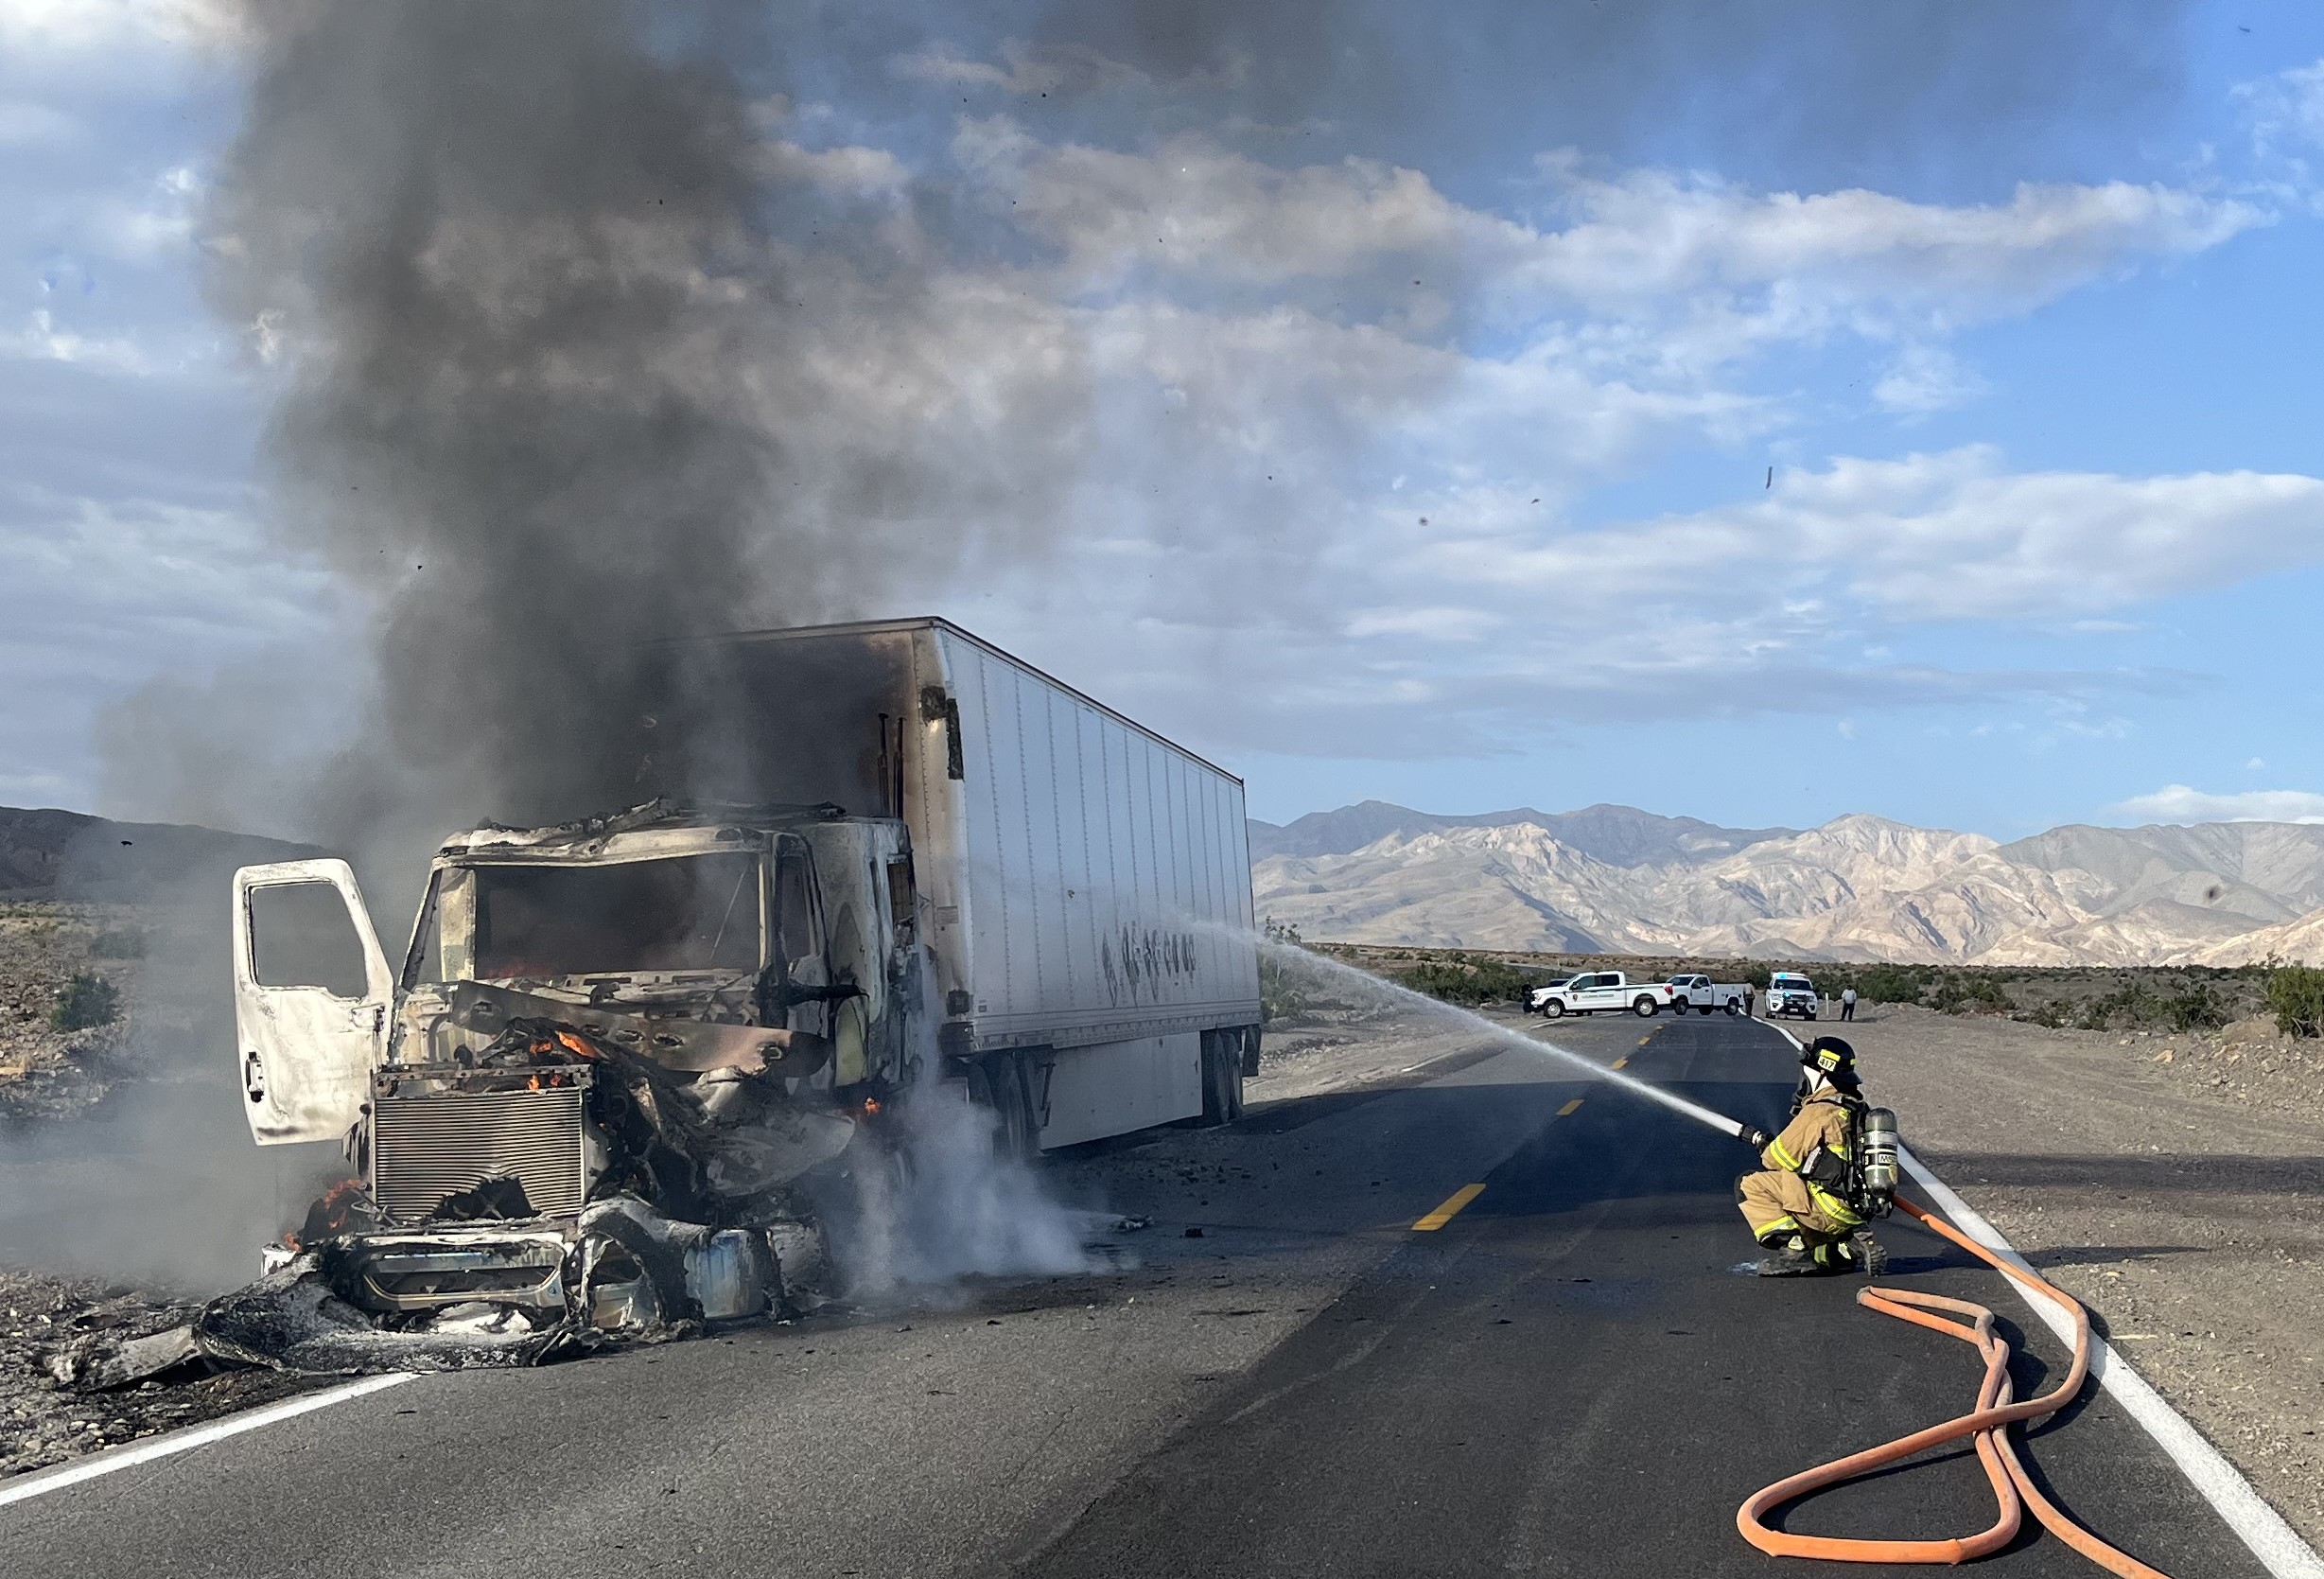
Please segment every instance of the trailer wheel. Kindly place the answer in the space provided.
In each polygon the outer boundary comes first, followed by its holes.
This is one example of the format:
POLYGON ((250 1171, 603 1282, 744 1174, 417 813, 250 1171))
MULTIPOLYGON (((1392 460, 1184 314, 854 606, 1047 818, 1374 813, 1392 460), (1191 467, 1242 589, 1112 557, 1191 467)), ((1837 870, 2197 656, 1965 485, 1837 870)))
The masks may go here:
POLYGON ((1003 1051, 977 1060, 970 1065, 968 1080, 970 1099, 995 1115, 997 1127, 994 1141, 996 1154, 1019 1160, 1032 1155, 1034 1149, 1034 1126, 1022 1071, 1016 1054, 1003 1051))
POLYGON ((1651 996, 1641 996, 1634 1002, 1633 1009, 1634 1013, 1642 1018, 1654 1016, 1659 1011, 1659 1005, 1651 996))
POLYGON ((1233 1122, 1242 1114, 1240 1037, 1230 1043, 1230 1032, 1205 1031, 1200 1038, 1203 1105, 1201 1121, 1204 1127, 1216 1127, 1233 1122))

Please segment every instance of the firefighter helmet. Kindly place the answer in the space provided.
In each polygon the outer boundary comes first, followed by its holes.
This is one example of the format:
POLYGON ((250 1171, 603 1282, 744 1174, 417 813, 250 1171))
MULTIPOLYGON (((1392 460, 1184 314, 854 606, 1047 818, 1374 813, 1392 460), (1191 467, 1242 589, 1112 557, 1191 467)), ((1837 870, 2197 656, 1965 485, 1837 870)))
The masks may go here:
POLYGON ((1835 1036, 1819 1036, 1805 1045, 1801 1054, 1801 1063, 1812 1076, 1819 1076, 1843 1091, 1855 1090, 1859 1084, 1856 1053, 1849 1042, 1835 1036))

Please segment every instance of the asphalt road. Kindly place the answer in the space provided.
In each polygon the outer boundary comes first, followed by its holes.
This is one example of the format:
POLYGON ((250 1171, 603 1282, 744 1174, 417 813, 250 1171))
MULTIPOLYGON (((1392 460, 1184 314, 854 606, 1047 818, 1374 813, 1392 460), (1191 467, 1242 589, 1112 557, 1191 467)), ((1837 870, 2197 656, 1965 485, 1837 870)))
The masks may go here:
MULTIPOLYGON (((1179 1132, 1050 1165, 1056 1187, 1089 1203, 1154 1218, 1086 1275, 963 1289, 954 1306, 776 1327, 528 1373, 436 1376, 0 1511, 0 1568, 48 1576, 747 1574, 1329 1575, 1878 1573, 1762 1558, 1734 1534, 1734 1506, 1763 1482, 1969 1408, 1979 1365, 1967 1347, 1856 1308, 1851 1280, 1757 1281, 1736 1271, 1754 1252, 1729 1197, 1743 1149, 1549 1060, 1516 1051, 1423 1072, 1412 1088, 1262 1109, 1232 1132, 1179 1132), (1467 1184, 1485 1188, 1438 1233, 1412 1222, 1467 1184)), ((2134 1424, 2096 1392, 2030 1446, 2053 1493, 2117 1543, 2184 1579, 2263 1571, 2134 1424)), ((1762 1026, 1719 1018, 1563 1024, 1559 1041, 1725 1112, 1773 1125, 1791 1079, 1787 1047, 1762 1026)), ((1957 1535, 1990 1521, 1982 1473, 1962 1454, 1826 1494, 1791 1511, 1791 1527, 1833 1534, 1957 1535)), ((2062 1358, 1989 1273, 1918 1232, 1889 1226, 1896 1281, 1991 1303, 2020 1341, 2020 1396, 2062 1358)), ((2095 1572, 2052 1538, 2031 1535, 1985 1566, 2009 1576, 2095 1572)))

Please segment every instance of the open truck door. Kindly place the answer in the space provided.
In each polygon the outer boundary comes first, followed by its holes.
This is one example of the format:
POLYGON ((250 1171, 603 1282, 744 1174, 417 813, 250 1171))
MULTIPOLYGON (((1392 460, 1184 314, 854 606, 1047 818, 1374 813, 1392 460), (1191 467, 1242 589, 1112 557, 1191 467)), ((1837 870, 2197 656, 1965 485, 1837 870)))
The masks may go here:
POLYGON ((246 1119, 258 1145, 279 1145, 340 1139, 358 1120, 368 1096, 368 1078, 384 1046, 393 982, 350 867, 340 859, 315 859, 242 868, 234 877, 234 968, 238 1076, 246 1119))

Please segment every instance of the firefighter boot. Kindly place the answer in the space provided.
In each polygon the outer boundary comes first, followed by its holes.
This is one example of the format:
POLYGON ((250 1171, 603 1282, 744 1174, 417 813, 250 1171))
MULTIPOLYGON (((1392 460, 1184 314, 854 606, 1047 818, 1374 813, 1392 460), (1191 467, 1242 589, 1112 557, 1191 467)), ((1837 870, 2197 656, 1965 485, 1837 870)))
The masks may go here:
POLYGON ((1876 1277, 1886 1272, 1889 1262, 1888 1251, 1868 1234, 1860 1232, 1848 1239, 1816 1246, 1811 1255, 1815 1271, 1827 1275, 1843 1275, 1855 1272, 1876 1277))
POLYGON ((1808 1250, 1801 1237, 1793 1235, 1786 1237, 1770 1237, 1761 1242, 1777 1253, 1756 1263, 1755 1273, 1762 1277, 1787 1277, 1815 1275, 1820 1270, 1816 1256, 1808 1250))

